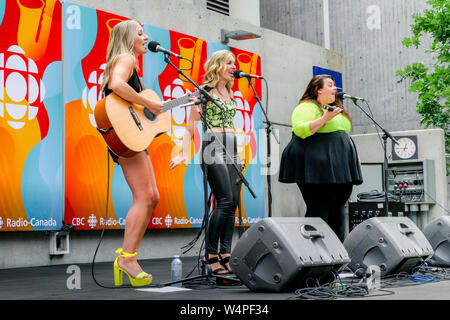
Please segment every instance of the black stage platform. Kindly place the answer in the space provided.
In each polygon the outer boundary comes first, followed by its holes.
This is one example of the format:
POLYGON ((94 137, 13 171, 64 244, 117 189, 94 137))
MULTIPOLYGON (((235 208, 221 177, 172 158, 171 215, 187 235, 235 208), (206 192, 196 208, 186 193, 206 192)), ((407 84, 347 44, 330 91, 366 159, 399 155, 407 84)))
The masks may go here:
MULTIPOLYGON (((408 310, 412 307, 418 310, 430 310, 430 306, 420 307, 420 300, 438 300, 437 309, 449 303, 441 300, 450 300, 450 279, 448 275, 430 282, 428 278, 414 280, 407 276, 382 280, 381 290, 376 290, 364 295, 334 297, 311 291, 302 297, 294 292, 275 293, 271 292, 253 292, 240 283, 224 286, 205 281, 193 281, 185 283, 182 288, 158 287, 158 284, 170 282, 170 259, 154 259, 150 260, 140 260, 143 269, 153 274, 153 287, 139 288, 103 288, 94 282, 91 271, 91 264, 61 265, 0 270, 0 301, 2 307, 9 305, 17 309, 35 300, 39 300, 38 305, 46 309, 51 305, 66 308, 64 301, 72 301, 68 306, 69 308, 86 303, 104 307, 106 312, 111 313, 111 300, 124 300, 133 301, 132 308, 136 300, 146 301, 145 305, 150 308, 163 307, 168 310, 170 314, 180 316, 187 312, 181 319, 192 319, 186 316, 193 316, 192 312, 207 312, 206 306, 215 307, 214 315, 203 314, 201 318, 219 319, 225 316, 225 305, 234 306, 240 305, 240 314, 234 315, 241 319, 250 319, 259 309, 258 319, 263 319, 286 310, 296 310, 301 306, 323 309, 324 301, 332 306, 351 308, 356 306, 365 308, 368 302, 373 309, 373 301, 384 301, 389 304, 408 310), (80 270, 79 282, 74 277, 76 269, 80 270), (18 301, 26 301, 26 304, 14 305, 18 301), (403 308, 401 303, 408 303, 403 308), (260 313, 268 309, 268 313, 260 313), (313 299, 307 300, 303 299, 308 297, 313 299), (59 300, 57 304, 50 303, 59 300), (353 301, 350 306, 348 301, 353 301), (106 305, 103 301, 109 301, 106 305)), ((113 286, 113 271, 112 261, 107 263, 95 263, 95 277, 98 283, 104 286, 113 286)), ((197 259, 192 257, 182 257, 184 275, 194 270, 191 276, 198 275, 197 259)), ((343 272, 341 276, 343 281, 349 283, 352 274, 343 272)), ((320 312, 332 312, 326 308, 320 312)), ((124 283, 129 284, 128 280, 124 277, 124 283)), ((358 279, 353 278, 352 282, 357 283, 358 279)), ((178 317, 168 317, 167 319, 178 319, 178 317)))

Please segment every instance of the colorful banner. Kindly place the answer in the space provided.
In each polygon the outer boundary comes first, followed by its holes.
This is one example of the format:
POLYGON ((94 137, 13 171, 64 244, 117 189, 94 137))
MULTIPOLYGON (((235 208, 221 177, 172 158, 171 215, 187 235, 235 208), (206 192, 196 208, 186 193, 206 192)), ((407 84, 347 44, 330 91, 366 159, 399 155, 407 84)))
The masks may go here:
MULTIPOLYGON (((112 161, 102 137, 96 128, 94 109, 101 96, 100 92, 106 60, 106 50, 111 30, 115 24, 128 18, 67 2, 62 5, 58 0, 0 0, 0 31, 2 35, 0 43, 0 139, 2 147, 0 157, 0 231, 45 230, 60 230, 63 223, 73 225, 77 230, 112 229, 124 229, 127 212, 132 202, 131 192, 124 178, 121 167, 112 161), (60 56, 64 46, 64 65, 60 56)), ((148 149, 153 165, 161 200, 153 213, 149 228, 195 228, 201 226, 204 212, 203 176, 199 163, 199 152, 203 131, 200 123, 191 144, 193 157, 187 167, 182 165, 173 170, 169 170, 169 160, 180 148, 190 111, 189 107, 169 110, 172 124, 169 130, 153 140, 148 149)), ((262 165, 258 158, 262 125, 262 114, 246 78, 235 81, 233 92, 238 105, 234 121, 240 158, 245 160, 246 167, 243 173, 258 198, 253 198, 246 187, 242 186, 241 199, 242 216, 246 226, 264 218, 264 181, 261 173, 262 165)), ((144 24, 144 30, 150 39, 193 62, 171 58, 172 63, 183 70, 190 79, 201 85, 204 74, 204 64, 214 51, 226 48, 235 53, 237 68, 246 73, 260 74, 261 63, 258 55, 162 28, 144 24)), ((163 54, 149 52, 140 61, 139 74, 146 88, 154 90, 162 101, 174 99, 194 90, 193 85, 179 78, 175 69, 163 60, 163 54)), ((257 93, 261 94, 261 80, 253 80, 257 93)))
MULTIPOLYGON (((169 167, 169 161, 180 149, 191 107, 182 107, 169 110, 172 125, 169 131, 154 140, 148 148, 151 157, 160 196, 160 200, 153 213, 150 223, 150 228, 178 228, 197 227, 201 226, 202 211, 197 212, 197 206, 202 204, 202 189, 198 189, 195 178, 186 174, 187 170, 186 166, 180 165, 172 171, 169 167), (186 207, 186 202, 193 203, 197 205, 193 211, 186 207)), ((149 37, 149 41, 157 41, 161 46, 181 55, 193 63, 184 59, 170 58, 171 62, 177 67, 184 70, 183 72, 192 80, 200 84, 204 74, 204 65, 207 59, 207 44, 205 40, 175 32, 144 24, 144 31, 149 37)), ((163 53, 150 53, 144 56, 145 67, 144 72, 145 86, 157 92, 163 101, 172 100, 194 91, 194 85, 188 82, 184 82, 178 77, 176 69, 165 62, 163 53)), ((199 129, 194 132, 195 144, 191 142, 191 151, 193 147, 196 154, 200 148, 199 129)), ((195 169, 200 169, 198 163, 195 169)))
POLYGON ((106 203, 107 193, 111 194, 111 190, 126 189, 126 181, 116 181, 121 173, 120 166, 116 166, 107 152, 106 144, 97 129, 94 117, 94 109, 97 101, 101 99, 101 88, 103 73, 106 62, 106 51, 111 30, 116 23, 129 19, 98 10, 66 2, 64 2, 64 13, 65 85, 65 126, 66 130, 65 159, 65 223, 72 225, 77 229, 102 229, 105 223, 109 229, 122 229, 125 223, 125 211, 115 208, 113 201, 131 201, 125 193, 117 197, 109 198, 108 212, 106 216, 106 203))
MULTIPOLYGON (((247 78, 241 78, 236 80, 233 88, 234 92, 234 97, 237 102, 237 112, 234 119, 234 124, 237 137, 238 151, 241 159, 245 159, 246 168, 244 172, 244 176, 255 194, 257 198, 253 198, 248 189, 243 185, 241 195, 242 208, 244 221, 250 222, 250 225, 264 218, 265 206, 264 181, 263 168, 264 158, 263 147, 266 136, 263 127, 262 111, 247 78)), ((261 75, 261 60, 259 55, 234 48, 230 48, 236 57, 236 68, 248 74, 261 75)), ((258 96, 262 99, 261 94, 261 80, 257 79, 252 79, 253 85, 258 96)))
POLYGON ((0 0, 0 145, 0 231, 58 230, 62 227, 63 213, 63 182, 62 150, 63 146, 62 107, 61 24, 61 3, 57 0, 0 0))
MULTIPOLYGON (((180 165, 173 170, 168 168, 169 159, 179 152, 190 113, 190 106, 171 109, 172 127, 168 132, 154 140, 148 149, 152 159, 159 191, 161 196, 150 223, 150 228, 176 228, 201 227, 204 214, 204 198, 203 173, 199 164, 200 149, 203 130, 200 121, 194 133, 194 138, 191 142, 191 149, 193 156, 188 166, 180 165)), ((243 185, 241 193, 241 213, 245 226, 256 222, 264 217, 264 181, 261 173, 262 165, 257 156, 260 143, 258 134, 262 128, 262 113, 247 79, 236 79, 233 89, 234 97, 237 103, 237 110, 234 121, 240 159, 245 159, 246 168, 243 174, 257 198, 253 198, 247 188, 243 185)), ((261 64, 259 55, 179 33, 144 24, 144 31, 149 37, 149 41, 157 41, 161 46, 190 60, 192 64, 188 61, 171 57, 171 62, 180 69, 190 69, 183 72, 194 82, 201 84, 205 72, 204 65, 208 58, 217 50, 228 49, 236 55, 236 68, 246 73, 261 74, 261 64)), ((178 74, 176 69, 164 61, 164 55, 160 53, 150 53, 144 56, 144 71, 145 85, 159 94, 164 101, 174 99, 194 90, 195 86, 178 74)), ((253 80, 256 92, 261 95, 261 80, 253 80)), ((236 226, 239 222, 237 210, 236 217, 236 226)))

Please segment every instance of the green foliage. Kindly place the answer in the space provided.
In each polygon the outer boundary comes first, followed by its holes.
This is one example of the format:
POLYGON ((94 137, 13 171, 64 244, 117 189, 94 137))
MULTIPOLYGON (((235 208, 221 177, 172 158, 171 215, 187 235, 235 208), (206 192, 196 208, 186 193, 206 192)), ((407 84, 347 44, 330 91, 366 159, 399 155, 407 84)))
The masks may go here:
MULTIPOLYGON (((428 68, 421 63, 417 62, 407 66, 402 70, 397 70, 396 75, 400 77, 399 83, 408 78, 411 82, 409 91, 418 93, 417 111, 421 117, 421 123, 426 129, 430 126, 438 127, 443 129, 445 133, 445 148, 448 156, 450 153, 450 100, 448 99, 450 95, 450 71, 449 67, 450 59, 450 0, 428 0, 427 3, 432 7, 419 14, 413 15, 414 24, 411 25, 412 36, 407 38, 403 39, 402 44, 407 47, 415 47, 417 50, 421 44, 421 40, 424 35, 429 35, 432 41, 430 48, 425 52, 431 54, 433 62, 432 66, 428 68)), ((447 170, 450 166, 447 162, 447 170)))

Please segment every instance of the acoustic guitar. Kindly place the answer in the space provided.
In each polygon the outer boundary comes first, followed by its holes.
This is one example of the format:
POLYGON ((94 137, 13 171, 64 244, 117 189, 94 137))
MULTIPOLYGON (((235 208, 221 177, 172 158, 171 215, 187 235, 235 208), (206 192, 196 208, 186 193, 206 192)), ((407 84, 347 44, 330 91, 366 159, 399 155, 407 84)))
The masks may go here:
MULTIPOLYGON (((173 108, 179 106, 186 105, 191 97, 199 97, 198 91, 188 94, 176 99, 164 102, 161 114, 156 115, 146 108, 140 105, 131 103, 112 93, 97 102, 94 111, 95 120, 99 131, 102 135, 109 148, 116 154, 123 157, 130 157, 148 148, 154 138, 170 129, 171 121, 168 111, 173 108)), ((149 99, 159 101, 160 99, 156 93, 150 88, 139 93, 149 99)))

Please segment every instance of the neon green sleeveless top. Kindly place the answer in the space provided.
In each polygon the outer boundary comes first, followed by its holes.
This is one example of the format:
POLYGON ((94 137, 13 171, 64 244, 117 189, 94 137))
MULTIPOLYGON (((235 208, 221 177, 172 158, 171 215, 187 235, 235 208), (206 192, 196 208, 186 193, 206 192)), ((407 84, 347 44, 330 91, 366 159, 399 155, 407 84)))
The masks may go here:
MULTIPOLYGON (((306 101, 299 104, 294 110, 291 117, 292 127, 292 131, 299 137, 303 139, 312 135, 310 128, 310 122, 319 118, 323 115, 316 104, 312 102, 306 102, 306 101)), ((325 125, 320 128, 316 133, 327 133, 342 130, 348 133, 351 129, 351 123, 347 117, 346 118, 341 112, 332 119, 325 123, 325 125)))
POLYGON ((221 107, 221 109, 212 102, 208 102, 206 106, 206 120, 209 127, 234 128, 233 120, 236 113, 236 104, 233 102, 227 102, 223 100, 214 93, 212 95, 216 101, 221 107))

